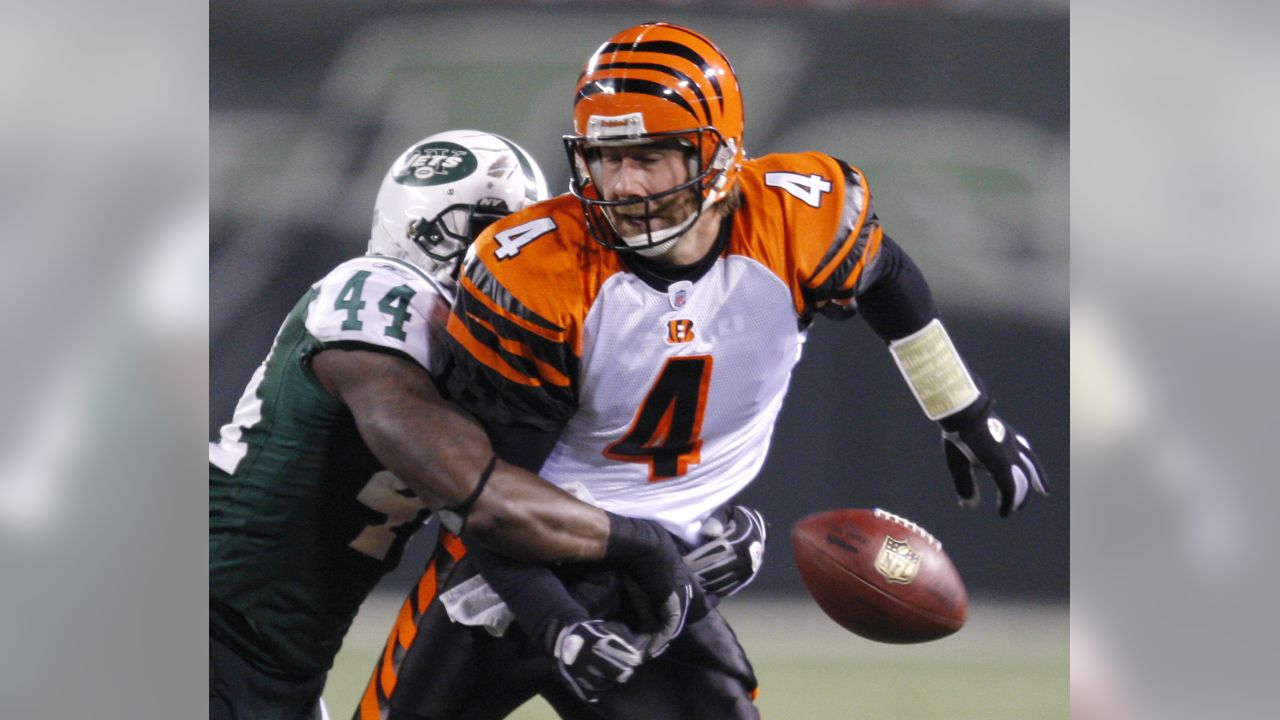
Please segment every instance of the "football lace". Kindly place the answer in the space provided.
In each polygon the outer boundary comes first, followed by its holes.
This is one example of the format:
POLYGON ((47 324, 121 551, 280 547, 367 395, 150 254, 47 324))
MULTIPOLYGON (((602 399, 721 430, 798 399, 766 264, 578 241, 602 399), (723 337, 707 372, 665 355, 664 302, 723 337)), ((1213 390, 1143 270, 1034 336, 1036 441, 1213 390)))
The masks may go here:
POLYGON ((931 545, 937 550, 942 550, 942 544, 931 534, 916 523, 907 519, 887 511, 880 508, 875 508, 873 512, 877 518, 885 519, 903 526, 921 536, 931 545))

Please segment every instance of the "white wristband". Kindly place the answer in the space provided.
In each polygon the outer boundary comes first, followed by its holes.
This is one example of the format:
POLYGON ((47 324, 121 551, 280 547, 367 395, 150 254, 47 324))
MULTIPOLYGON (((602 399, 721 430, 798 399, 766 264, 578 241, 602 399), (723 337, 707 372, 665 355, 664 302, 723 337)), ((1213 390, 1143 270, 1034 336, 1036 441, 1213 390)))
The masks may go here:
POLYGON ((980 392, 957 352, 940 320, 936 318, 915 333, 889 343, 889 349, 898 367, 925 414, 931 420, 938 420, 965 408, 979 397, 980 392))

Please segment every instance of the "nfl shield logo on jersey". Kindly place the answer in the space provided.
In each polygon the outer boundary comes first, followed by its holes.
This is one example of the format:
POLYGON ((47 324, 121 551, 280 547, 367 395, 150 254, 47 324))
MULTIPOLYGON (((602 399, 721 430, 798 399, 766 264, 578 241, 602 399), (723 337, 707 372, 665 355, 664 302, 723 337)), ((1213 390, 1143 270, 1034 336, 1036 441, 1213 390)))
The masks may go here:
POLYGON ((912 550, 908 541, 899 541, 886 536, 884 544, 877 557, 874 565, 875 569, 883 575, 888 582, 902 584, 908 584, 913 581, 918 572, 921 560, 920 554, 912 550))
POLYGON ((669 302, 672 308, 677 309, 683 308, 686 304, 693 286, 691 281, 684 280, 671 284, 668 289, 669 302))

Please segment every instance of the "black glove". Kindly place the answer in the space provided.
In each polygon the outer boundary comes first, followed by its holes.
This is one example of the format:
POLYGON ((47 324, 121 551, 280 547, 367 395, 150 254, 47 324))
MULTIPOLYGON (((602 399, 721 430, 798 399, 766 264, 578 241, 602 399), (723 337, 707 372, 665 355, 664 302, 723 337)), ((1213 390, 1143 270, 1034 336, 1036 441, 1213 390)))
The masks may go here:
POLYGON ((643 649, 649 640, 644 636, 633 635, 626 626, 618 622, 598 620, 579 621, 566 626, 559 632, 552 649, 558 673, 579 698, 589 703, 597 702, 604 692, 619 684, 627 682, 646 658, 643 649))
POLYGON ((701 535, 708 540, 685 555, 684 559, 705 592, 721 597, 731 596, 749 584, 756 576, 762 564, 767 532, 764 520, 759 511, 742 505, 726 505, 718 509, 702 526, 701 535))
POLYGON ((969 509, 978 505, 980 497, 972 472, 974 467, 987 471, 996 483, 999 499, 999 515, 1005 517, 1025 504, 1030 487, 1047 496, 1047 476, 1026 438, 1003 421, 994 411, 994 401, 986 397, 981 397, 969 407, 940 421, 943 430, 944 448, 947 463, 963 506, 969 509))
POLYGON ((682 560, 673 538, 666 530, 651 522, 608 513, 610 520, 610 534, 604 561, 618 565, 630 582, 628 586, 640 595, 637 605, 648 620, 646 629, 652 635, 645 647, 645 659, 655 657, 664 651, 668 643, 682 631, 686 623, 698 621, 709 611, 704 592, 682 560))

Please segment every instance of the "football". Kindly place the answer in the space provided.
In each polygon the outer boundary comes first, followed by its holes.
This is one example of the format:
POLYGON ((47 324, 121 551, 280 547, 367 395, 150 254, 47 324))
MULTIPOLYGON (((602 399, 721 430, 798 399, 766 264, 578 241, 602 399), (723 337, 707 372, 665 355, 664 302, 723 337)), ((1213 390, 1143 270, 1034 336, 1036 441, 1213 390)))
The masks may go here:
POLYGON ((939 541, 914 522, 878 508, 829 510, 802 518, 791 530, 792 551, 803 583, 822 610, 844 628, 867 639, 888 643, 918 643, 942 638, 959 630, 967 620, 968 598, 963 581, 939 541))

